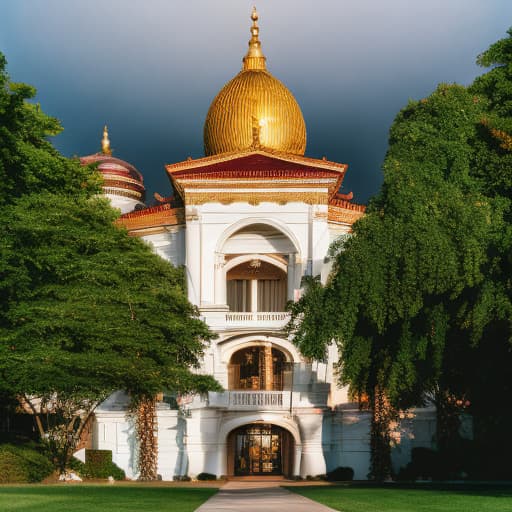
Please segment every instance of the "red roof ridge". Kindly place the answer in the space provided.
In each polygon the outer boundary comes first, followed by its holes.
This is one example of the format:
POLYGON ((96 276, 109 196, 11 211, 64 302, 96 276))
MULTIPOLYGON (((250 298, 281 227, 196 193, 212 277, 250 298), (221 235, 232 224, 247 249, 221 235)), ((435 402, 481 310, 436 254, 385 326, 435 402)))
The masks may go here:
POLYGON ((153 206, 127 213, 121 215, 120 219, 128 219, 141 217, 152 214, 152 213, 156 213, 167 210, 173 210, 177 213, 184 208, 180 207, 172 207, 172 205, 168 203, 153 206))
POLYGON ((229 152, 193 159, 189 157, 186 161, 164 165, 169 174, 192 167, 201 167, 209 165, 213 162, 220 163, 234 159, 238 157, 241 158, 252 155, 261 155, 269 157, 273 157, 294 163, 302 163, 340 172, 341 171, 346 171, 348 165, 323 159, 317 159, 300 155, 296 155, 266 148, 256 150, 250 147, 246 150, 229 152))
POLYGON ((363 205, 349 202, 348 200, 339 198, 339 196, 334 196, 329 203, 329 207, 338 208, 342 208, 361 212, 365 212, 366 209, 366 205, 363 205))

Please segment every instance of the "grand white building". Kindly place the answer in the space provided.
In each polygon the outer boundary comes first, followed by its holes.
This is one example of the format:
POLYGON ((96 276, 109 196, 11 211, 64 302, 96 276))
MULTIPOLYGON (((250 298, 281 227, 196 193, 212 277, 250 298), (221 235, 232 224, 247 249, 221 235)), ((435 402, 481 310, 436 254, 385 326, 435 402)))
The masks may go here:
MULTIPOLYGON (((352 202, 352 196, 339 193, 348 165, 305 156, 306 132, 301 110, 290 91, 267 71, 259 39, 258 16, 253 12, 249 49, 243 60, 243 70, 224 86, 212 103, 204 127, 205 158, 187 160, 165 166, 176 195, 169 199, 155 195, 160 205, 145 207, 143 177, 132 165, 111 156, 106 129, 101 153, 82 158, 85 163, 96 162, 104 177, 104 192, 122 212, 121 221, 133 236, 142 237, 162 258, 186 269, 189 301, 197 305, 205 321, 218 335, 204 355, 201 371, 214 376, 226 391, 180 398, 180 409, 174 408, 164 396, 158 407, 158 472, 165 481, 179 475, 194 476, 202 472, 223 475, 320 475, 339 466, 353 467, 356 479, 365 479, 369 469, 369 413, 360 410, 338 386, 334 366, 338 356, 333 346, 325 363, 305 359, 282 331, 289 318, 285 305, 299 296, 303 275, 320 275, 324 283, 331 267, 326 256, 331 243, 340 236, 350 233, 352 224, 364 214, 364 207, 352 202)), ((119 391, 97 409, 93 431, 93 448, 112 450, 114 460, 131 478, 136 476, 136 443, 134 429, 126 413, 127 397, 119 391)), ((395 466, 406 464, 413 446, 430 446, 435 425, 433 411, 423 409, 403 421, 396 432, 395 466)))

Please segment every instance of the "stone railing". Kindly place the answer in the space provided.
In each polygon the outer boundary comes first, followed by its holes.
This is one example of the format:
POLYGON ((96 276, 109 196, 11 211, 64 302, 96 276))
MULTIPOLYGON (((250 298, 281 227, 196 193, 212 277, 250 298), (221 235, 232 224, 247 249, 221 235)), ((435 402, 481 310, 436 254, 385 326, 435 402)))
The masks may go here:
POLYGON ((289 320, 290 316, 289 312, 230 312, 225 314, 226 325, 249 326, 252 327, 258 326, 267 327, 277 327, 279 328, 284 327, 289 320))
POLYGON ((218 331, 229 329, 271 329, 280 330, 284 328, 290 319, 290 314, 287 312, 235 312, 217 311, 204 308, 200 310, 204 319, 209 326, 218 331))
POLYGON ((252 390, 248 391, 242 390, 238 391, 229 391, 222 393, 209 393, 209 405, 215 407, 220 407, 232 410, 280 410, 290 408, 290 391, 268 391, 252 390))

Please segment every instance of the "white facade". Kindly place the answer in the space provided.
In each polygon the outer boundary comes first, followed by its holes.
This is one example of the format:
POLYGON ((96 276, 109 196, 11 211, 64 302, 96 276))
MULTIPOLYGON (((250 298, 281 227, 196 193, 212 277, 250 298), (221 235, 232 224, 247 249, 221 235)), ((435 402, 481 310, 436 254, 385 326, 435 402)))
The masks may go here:
MULTIPOLYGON (((224 386, 225 392, 182 398, 179 412, 161 401, 158 411, 159 473, 165 480, 184 475, 193 477, 203 472, 219 475, 283 474, 288 477, 321 475, 340 466, 353 467, 355 479, 365 479, 369 471, 369 413, 359 411, 356 404, 350 402, 346 389, 339 389, 334 368, 338 358, 336 347, 330 347, 326 362, 312 362, 304 358, 282 330, 289 319, 285 303, 300 296, 302 277, 319 275, 325 283, 331 270, 327 254, 332 241, 350 232, 352 224, 365 213, 362 206, 351 203, 352 196, 339 193, 347 165, 305 157, 306 134, 303 116, 291 93, 267 72, 259 38, 258 15, 252 12, 251 42, 241 72, 225 87, 211 105, 205 125, 205 146, 208 156, 166 166, 178 200, 123 215, 121 219, 132 235, 142 237, 160 257, 185 268, 189 301, 197 305, 204 320, 218 335, 205 353, 201 371, 214 377, 224 386)), ((113 450, 113 460, 131 477, 136 477, 136 442, 133 428, 126 416, 126 396, 118 392, 96 410, 94 448, 113 450)), ((419 444, 430 445, 434 422, 433 411, 422 410, 417 421, 408 417, 396 430, 394 457, 397 467, 408 462, 411 448, 419 444)), ((142 179, 126 164, 131 173, 124 183, 141 190, 142 179)))
MULTIPOLYGON (((178 412, 164 403, 159 403, 158 416, 159 473, 165 481, 180 475, 195 476, 202 472, 223 475, 233 474, 235 469, 229 454, 229 434, 240 427, 257 424, 280 426, 290 438, 287 468, 281 467, 279 472, 292 476, 321 475, 339 466, 351 466, 357 479, 365 479, 369 469, 369 413, 359 411, 356 404, 349 402, 346 391, 337 386, 333 364, 337 359, 336 349, 332 346, 326 363, 308 362, 281 331, 289 318, 285 311, 259 311, 257 300, 245 311, 230 311, 227 301, 227 277, 231 269, 253 261, 268 262, 286 275, 286 298, 292 301, 300 287, 301 278, 308 273, 327 276, 329 263, 325 259, 331 240, 350 231, 350 225, 328 222, 327 206, 292 202, 280 205, 273 202, 223 204, 214 202, 185 208, 185 223, 171 230, 143 236, 157 254, 176 265, 185 264, 190 301, 198 305, 205 321, 219 336, 206 351, 201 371, 214 376, 226 388, 225 392, 191 397, 178 412), (229 366, 235 354, 249 348, 277 350, 293 370, 293 382, 278 389, 242 389, 229 380, 229 366)), ((136 444, 133 427, 126 416, 126 397, 118 392, 96 411, 93 447, 112 450, 115 462, 124 469, 129 477, 136 477, 136 444)), ((418 443, 429 446, 435 423, 433 412, 422 410, 417 422, 408 418, 393 454, 398 467, 409 460, 410 449, 418 443), (421 433, 414 432, 421 423, 421 433)), ((258 382, 254 388, 265 387, 258 382)))

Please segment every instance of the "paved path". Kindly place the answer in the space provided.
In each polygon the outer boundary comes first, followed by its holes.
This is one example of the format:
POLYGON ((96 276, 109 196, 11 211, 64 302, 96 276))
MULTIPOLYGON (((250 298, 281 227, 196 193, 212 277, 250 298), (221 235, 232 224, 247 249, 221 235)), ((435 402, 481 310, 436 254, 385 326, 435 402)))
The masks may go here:
POLYGON ((257 482, 244 482, 232 481, 225 484, 218 493, 201 505, 195 512, 279 512, 287 510, 291 512, 337 512, 330 508, 282 488, 283 481, 257 482))

